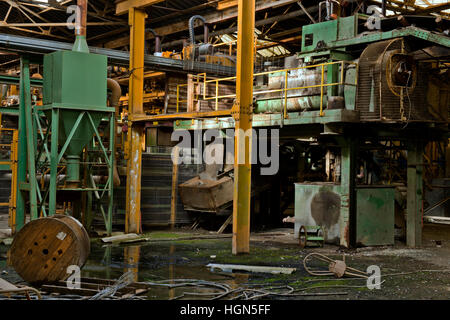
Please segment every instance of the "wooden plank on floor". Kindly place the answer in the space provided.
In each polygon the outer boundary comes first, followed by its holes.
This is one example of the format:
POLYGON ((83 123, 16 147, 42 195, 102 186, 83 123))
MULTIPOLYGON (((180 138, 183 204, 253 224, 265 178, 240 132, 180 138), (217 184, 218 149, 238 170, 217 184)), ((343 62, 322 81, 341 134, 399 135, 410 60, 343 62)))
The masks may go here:
POLYGON ((233 217, 232 213, 226 220, 217 232, 217 234, 222 234, 226 227, 232 222, 233 217))

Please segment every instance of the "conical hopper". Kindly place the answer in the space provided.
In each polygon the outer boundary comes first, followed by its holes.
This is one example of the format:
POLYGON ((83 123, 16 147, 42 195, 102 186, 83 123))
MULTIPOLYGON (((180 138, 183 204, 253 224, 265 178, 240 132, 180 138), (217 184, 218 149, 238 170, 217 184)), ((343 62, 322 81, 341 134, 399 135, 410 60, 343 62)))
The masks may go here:
MULTIPOLYGON (((66 183, 79 183, 79 166, 80 156, 84 148, 93 136, 95 132, 88 115, 90 115, 94 126, 98 128, 102 118, 106 114, 102 112, 94 112, 86 110, 73 134, 67 147, 64 153, 64 157, 67 162, 67 170, 66 183)), ((84 111, 65 109, 61 108, 59 111, 59 122, 58 143, 61 149, 66 143, 72 130, 75 126, 80 115, 84 111)), ((53 122, 51 111, 47 111, 46 116, 53 122)))

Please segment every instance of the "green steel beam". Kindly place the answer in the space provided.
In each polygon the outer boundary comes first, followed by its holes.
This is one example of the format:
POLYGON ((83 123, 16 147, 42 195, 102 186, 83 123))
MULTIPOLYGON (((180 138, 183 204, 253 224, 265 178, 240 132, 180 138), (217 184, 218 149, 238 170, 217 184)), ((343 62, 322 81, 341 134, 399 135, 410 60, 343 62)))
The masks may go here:
POLYGON ((114 200, 113 195, 114 195, 113 190, 114 165, 115 155, 114 149, 115 143, 115 113, 111 113, 110 120, 110 140, 109 144, 110 148, 110 158, 109 163, 110 161, 109 172, 109 179, 108 200, 109 204, 108 208, 107 219, 105 223, 106 225, 106 229, 108 234, 112 234, 112 226, 113 204, 114 200))
POLYGON ((396 38, 402 37, 406 37, 410 36, 419 39, 424 40, 446 47, 450 47, 450 37, 444 35, 440 35, 420 28, 410 26, 405 28, 384 32, 365 35, 361 35, 357 37, 349 39, 344 40, 340 40, 333 42, 333 47, 336 48, 375 42, 396 38))
POLYGON ((8 107, 0 107, 0 113, 4 114, 8 114, 19 115, 20 111, 20 108, 8 107))
MULTIPOLYGON (((0 84, 19 85, 20 85, 20 77, 13 76, 7 75, 0 75, 0 84)), ((43 79, 38 79, 30 78, 30 86, 33 87, 42 87, 43 85, 43 79)))
MULTIPOLYGON (((20 102, 18 112, 19 117, 18 126, 19 133, 18 154, 17 190, 16 211, 15 226, 11 226, 17 233, 24 226, 25 222, 26 208, 24 195, 21 186, 26 184, 27 176, 27 144, 26 121, 26 109, 24 96, 26 91, 30 84, 26 84, 24 77, 20 77, 20 102)), ((27 64, 25 56, 21 60, 21 69, 23 70, 27 64)))
POLYGON ((56 214, 56 197, 57 185, 58 147, 59 123, 59 108, 55 108, 50 112, 52 112, 51 121, 51 131, 50 168, 50 174, 49 197, 49 211, 48 213, 50 216, 56 214))
POLYGON ((423 189, 423 178, 422 180, 424 159, 423 158, 424 144, 422 141, 414 140, 408 142, 407 161, 407 215, 406 242, 409 247, 420 247, 422 244, 422 211, 423 189))
MULTIPOLYGON (((287 118, 284 120, 281 114, 253 114, 252 121, 252 127, 259 127, 288 126, 296 125, 317 124, 340 123, 359 123, 359 111, 340 109, 336 109, 334 110, 324 110, 324 116, 320 116, 318 111, 293 112, 289 113, 287 118)), ((173 124, 175 130, 183 129, 187 130, 210 129, 221 129, 234 128, 235 124, 233 118, 220 118, 216 119, 202 119, 177 121, 173 124)))
POLYGON ((66 141, 58 155, 58 162, 60 162, 64 154, 72 139, 72 138, 77 130, 80 123, 82 119, 85 114, 85 112, 80 112, 82 113, 79 113, 78 117, 69 134, 67 137, 66 141))
POLYGON ((354 219, 352 220, 356 213, 356 193, 355 184, 357 141, 354 137, 339 137, 338 139, 341 146, 341 182, 340 186, 341 194, 340 234, 340 245, 346 247, 354 245, 356 227, 354 219))
POLYGON ((36 177, 35 158, 36 144, 34 138, 35 136, 33 122, 33 112, 31 102, 30 89, 31 91, 30 84, 29 61, 24 57, 21 61, 21 76, 24 82, 24 90, 21 94, 21 98, 25 106, 25 121, 26 125, 27 147, 27 157, 26 157, 28 164, 28 177, 30 185, 29 199, 30 201, 30 220, 34 220, 38 218, 37 205, 36 177))

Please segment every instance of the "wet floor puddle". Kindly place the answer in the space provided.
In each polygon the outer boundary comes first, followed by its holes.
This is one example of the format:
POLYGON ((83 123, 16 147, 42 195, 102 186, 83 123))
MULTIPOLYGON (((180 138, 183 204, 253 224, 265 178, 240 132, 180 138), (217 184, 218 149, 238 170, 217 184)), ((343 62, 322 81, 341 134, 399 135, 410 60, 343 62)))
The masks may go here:
MULTIPOLYGON (((231 242, 230 239, 207 241, 154 242, 148 244, 124 246, 104 245, 94 241, 91 246, 91 253, 88 260, 82 270, 82 277, 94 277, 108 279, 117 279, 126 272, 132 272, 136 282, 156 282, 160 281, 170 284, 174 284, 183 279, 193 280, 192 279, 209 281, 227 285, 232 289, 238 288, 243 284, 256 283, 268 277, 268 275, 260 274, 232 273, 219 272, 211 270, 205 265, 216 262, 217 255, 223 257, 231 254, 231 242)), ((209 287, 197 287, 199 286, 172 288, 157 286, 152 286, 147 294, 147 298, 162 300, 173 299, 187 293, 185 297, 197 300, 211 298, 206 293, 218 292, 209 287)), ((255 259, 255 254, 251 257, 242 257, 245 263, 249 258, 255 259)), ((259 258, 264 261, 264 256, 259 258)), ((224 264, 224 259, 219 262, 224 264)), ((234 262, 239 261, 237 257, 234 262)))

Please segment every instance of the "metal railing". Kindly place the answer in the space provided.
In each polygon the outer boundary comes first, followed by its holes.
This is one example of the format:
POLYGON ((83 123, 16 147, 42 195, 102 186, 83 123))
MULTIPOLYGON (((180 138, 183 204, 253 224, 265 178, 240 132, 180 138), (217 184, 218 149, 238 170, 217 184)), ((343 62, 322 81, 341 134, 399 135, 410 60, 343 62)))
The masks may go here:
POLYGON ((18 129, 0 128, 0 150, 2 155, 0 158, 0 167, 8 166, 12 173, 11 178, 10 197, 8 202, 0 203, 0 206, 9 206, 9 225, 14 227, 15 223, 15 210, 16 206, 17 186, 17 181, 18 149, 18 129), (5 142, 5 137, 9 140, 6 144, 5 142), (8 157, 2 157, 5 153, 8 157))
MULTIPOLYGON (((323 103, 324 89, 329 87, 346 85, 344 86, 357 86, 358 82, 357 71, 356 74, 354 83, 345 83, 345 65, 353 65, 358 69, 358 63, 351 61, 333 61, 335 62, 330 62, 294 68, 263 72, 254 74, 254 77, 264 75, 284 73, 284 87, 280 89, 272 89, 260 91, 256 91, 252 94, 256 96, 264 94, 275 93, 279 92, 283 93, 279 100, 283 99, 284 103, 283 110, 284 118, 287 118, 288 91, 289 91, 313 88, 321 88, 320 99, 320 116, 324 116, 323 107, 323 103), (320 83, 306 86, 296 87, 289 88, 289 72, 291 71, 303 69, 311 69, 314 68, 321 68, 321 79, 320 83), (325 68, 332 65, 340 65, 340 78, 338 82, 329 83, 325 83, 325 68)), ((227 98, 235 98, 237 94, 219 95, 219 83, 227 81, 235 81, 237 77, 215 78, 209 80, 205 73, 194 76, 197 81, 193 84, 203 85, 202 101, 206 101, 211 100, 215 100, 215 109, 217 112, 219 105, 219 100, 227 98), (215 94, 211 96, 206 96, 207 86, 210 82, 215 84, 215 94)), ((177 114, 179 111, 179 104, 188 102, 188 100, 180 100, 180 87, 188 86, 188 84, 182 84, 177 86, 177 102, 176 106, 177 114)), ((194 95, 194 100, 199 100, 199 95, 194 95)), ((274 101, 278 98, 274 97, 274 101)))

